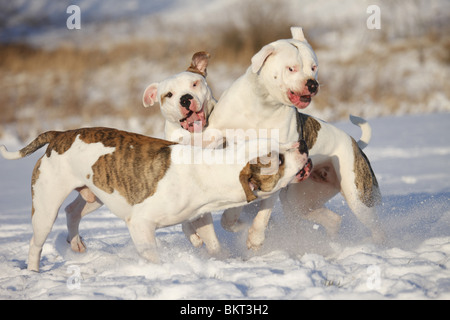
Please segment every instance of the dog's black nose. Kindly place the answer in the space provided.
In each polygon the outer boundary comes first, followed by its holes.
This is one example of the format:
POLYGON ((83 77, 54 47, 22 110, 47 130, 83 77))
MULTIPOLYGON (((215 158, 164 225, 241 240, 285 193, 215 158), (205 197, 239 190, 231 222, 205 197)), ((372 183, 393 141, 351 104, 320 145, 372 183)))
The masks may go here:
POLYGON ((308 147, 305 140, 301 139, 299 142, 299 150, 301 154, 306 153, 306 155, 309 155, 309 152, 308 147))
POLYGON ((185 94, 180 98, 180 102, 181 106, 187 109, 189 109, 190 105, 191 105, 191 101, 193 98, 193 96, 189 94, 185 94))
POLYGON ((308 81, 307 79, 306 85, 310 93, 313 94, 317 92, 318 90, 319 85, 317 81, 313 79, 309 79, 308 81))

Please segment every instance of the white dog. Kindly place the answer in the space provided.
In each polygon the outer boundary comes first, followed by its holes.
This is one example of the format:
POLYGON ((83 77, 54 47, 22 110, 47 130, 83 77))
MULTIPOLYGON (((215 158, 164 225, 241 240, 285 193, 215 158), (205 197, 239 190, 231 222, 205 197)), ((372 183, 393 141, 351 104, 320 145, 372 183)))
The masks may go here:
MULTIPOLYGON (((153 83, 144 90, 143 103, 146 108, 152 106, 159 101, 161 111, 165 119, 165 139, 184 144, 191 144, 191 133, 202 131, 205 126, 216 102, 206 81, 207 71, 210 55, 202 51, 194 54, 190 65, 186 71, 177 74, 159 83, 153 83)), ((85 252, 86 246, 79 233, 79 223, 84 216, 104 205, 87 187, 77 188, 80 194, 65 210, 67 219, 68 235, 67 240, 70 244, 73 251, 78 252, 85 252)), ((183 231, 194 246, 199 247, 204 243, 211 254, 217 254, 220 250, 220 244, 212 227, 203 228, 204 225, 212 225, 212 216, 208 212, 199 219, 183 223, 183 231)))
POLYGON ((211 158, 223 160, 199 165, 184 163, 187 158, 203 157, 204 149, 108 128, 87 128, 61 132, 51 131, 42 134, 20 151, 8 152, 4 146, 0 146, 1 154, 8 159, 21 159, 48 144, 45 154, 38 160, 32 175, 32 214, 33 236, 30 242, 28 265, 29 270, 38 271, 42 247, 53 225, 62 202, 76 188, 88 187, 100 201, 107 205, 113 213, 125 221, 133 241, 140 255, 150 261, 159 261, 156 248, 155 229, 180 223, 186 220, 194 219, 205 213, 245 204, 259 197, 264 198, 290 183, 307 162, 307 153, 301 153, 299 143, 292 143, 277 152, 278 144, 260 152, 254 148, 262 143, 258 140, 241 145, 236 151, 232 148, 208 151, 211 158))
MULTIPOLYGON (((375 206, 380 200, 378 185, 368 160, 356 142, 346 133, 327 123, 299 113, 298 110, 308 106, 313 96, 317 94, 319 85, 317 81, 318 63, 315 53, 306 40, 301 28, 291 28, 293 39, 279 40, 265 46, 252 58, 252 63, 245 74, 235 81, 219 100, 209 120, 209 127, 222 130, 225 135, 226 129, 268 129, 277 128, 280 142, 302 139, 306 140, 314 167, 311 178, 297 184, 289 186, 287 190, 281 191, 284 208, 289 207, 304 215, 304 217, 322 224, 330 234, 335 234, 340 226, 340 216, 324 208, 324 204, 339 191, 343 194, 348 204, 361 222, 370 229, 375 240, 381 241, 383 234, 378 225, 375 206)), ((247 244, 249 248, 258 249, 264 241, 266 228, 276 197, 261 202, 261 208, 249 230, 247 244)), ((241 208, 227 210, 222 217, 222 225, 225 229, 233 230, 233 226, 238 220, 241 208)), ((362 131, 364 138, 371 135, 362 131)), ((361 128, 366 131, 368 124, 361 128)), ((354 123, 360 118, 353 118, 354 123)))
POLYGON ((165 119, 165 138, 174 141, 178 139, 177 135, 185 135, 182 128, 191 133, 201 132, 207 124, 208 118, 213 109, 216 102, 206 81, 207 70, 209 54, 205 52, 198 52, 193 55, 191 65, 186 71, 175 75, 159 83, 154 83, 150 85, 145 89, 143 97, 143 103, 145 107, 153 106, 155 102, 159 102, 161 111, 165 119))

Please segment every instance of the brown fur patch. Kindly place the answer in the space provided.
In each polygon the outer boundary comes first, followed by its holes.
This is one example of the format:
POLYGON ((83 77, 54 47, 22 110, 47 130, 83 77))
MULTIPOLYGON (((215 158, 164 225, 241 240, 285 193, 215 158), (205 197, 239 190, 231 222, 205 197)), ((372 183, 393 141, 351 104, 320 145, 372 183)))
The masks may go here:
MULTIPOLYGON (((52 131, 41 134, 31 143, 20 151, 23 157, 48 144, 45 156, 50 157, 53 150, 59 154, 63 154, 71 147, 77 136, 85 143, 96 143, 100 142, 106 147, 115 147, 115 152, 100 157, 93 166, 93 181, 96 186, 108 193, 113 193, 116 189, 132 205, 139 203, 155 193, 158 181, 163 177, 170 165, 170 157, 171 151, 169 146, 176 143, 118 130, 98 127, 99 128, 84 128, 62 132, 52 131)), ((36 164, 32 176, 32 191, 40 173, 39 169, 42 157, 36 164)), ((34 214, 34 206, 31 213, 34 214)))
POLYGON ((167 98, 169 94, 169 92, 167 92, 160 96, 160 105, 164 105, 165 101, 166 97, 167 98))
MULTIPOLYGON (((37 161, 32 174, 31 183, 31 187, 32 199, 34 199, 34 186, 38 178, 39 178, 40 172, 39 168, 40 168, 42 157, 37 161)), ((33 216, 35 211, 34 205, 32 203, 32 211, 31 216, 33 216)))
POLYGON ((93 183, 102 190, 108 193, 113 193, 115 189, 124 197, 131 206, 140 203, 155 193, 157 188, 157 184, 164 175, 170 165, 170 159, 171 151, 169 147, 175 143, 117 130, 105 128, 100 128, 96 130, 89 130, 84 132, 80 135, 80 139, 87 143, 93 143, 100 142, 106 147, 115 147, 115 152, 100 157, 92 167, 93 171, 93 183))
POLYGON ((307 115, 301 113, 297 113, 298 122, 297 120, 298 131, 301 132, 302 128, 300 127, 303 122, 303 131, 304 139, 307 143, 308 149, 312 149, 316 141, 318 136, 318 132, 320 131, 321 127, 320 123, 315 119, 307 115))
MULTIPOLYGON (((257 160, 257 164, 248 162, 245 167, 241 171, 239 177, 240 182, 244 190, 246 196, 247 202, 251 202, 257 198, 251 189, 250 184, 254 186, 256 190, 260 190, 266 192, 270 192, 275 187, 279 180, 284 174, 285 166, 284 162, 280 164, 276 173, 272 175, 265 175, 261 174, 261 168, 271 168, 271 163, 266 161, 265 160, 263 164, 258 156, 257 160)), ((277 156, 273 157, 271 161, 278 161, 278 153, 277 156)), ((267 156, 271 157, 271 153, 267 156)))
MULTIPOLYGON (((28 154, 48 143, 46 154, 49 158, 53 150, 62 155, 71 147, 77 136, 85 143, 101 143, 106 147, 115 147, 115 152, 100 157, 93 166, 93 181, 96 186, 108 193, 113 193, 116 189, 132 205, 139 203, 155 193, 158 182, 164 175, 170 165, 170 146, 176 143, 109 128, 96 127, 98 128, 85 128, 61 132, 52 131, 42 134, 26 147, 24 153, 28 154)), ((33 173, 32 186, 38 177, 40 161, 38 162, 33 173)))
POLYGON ((187 70, 188 72, 197 73, 201 75, 206 78, 207 74, 207 68, 210 55, 208 52, 202 51, 194 54, 192 58, 191 64, 188 68, 187 70))
POLYGON ((370 164, 370 163, 363 151, 359 148, 355 140, 352 137, 352 141, 355 163, 354 161, 355 180, 355 184, 359 193, 360 200, 367 206, 370 207, 377 205, 381 197, 379 191, 378 183, 370 164))
POLYGON ((21 156, 24 157, 29 155, 33 153, 40 148, 54 140, 61 132, 53 131, 49 131, 39 135, 38 137, 25 147, 22 149, 20 151, 21 156))
POLYGON ((80 130, 70 130, 72 131, 58 132, 54 135, 52 140, 50 141, 48 146, 46 152, 47 157, 50 157, 52 151, 56 151, 58 154, 62 154, 66 152, 72 145, 76 137, 79 133, 77 132, 80 130))

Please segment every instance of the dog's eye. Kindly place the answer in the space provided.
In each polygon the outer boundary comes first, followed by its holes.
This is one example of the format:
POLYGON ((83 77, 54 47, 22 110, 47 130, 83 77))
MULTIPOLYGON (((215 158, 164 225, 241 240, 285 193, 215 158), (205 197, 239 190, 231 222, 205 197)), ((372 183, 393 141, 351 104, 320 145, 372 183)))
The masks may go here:
POLYGON ((318 66, 317 65, 313 65, 311 69, 312 69, 313 73, 314 72, 317 70, 318 66))
POLYGON ((196 81, 193 83, 193 87, 197 87, 198 83, 198 81, 196 81))
POLYGON ((290 72, 293 72, 295 70, 291 67, 288 68, 290 72))
POLYGON ((172 92, 168 92, 165 96, 166 97, 171 98, 173 96, 172 92))

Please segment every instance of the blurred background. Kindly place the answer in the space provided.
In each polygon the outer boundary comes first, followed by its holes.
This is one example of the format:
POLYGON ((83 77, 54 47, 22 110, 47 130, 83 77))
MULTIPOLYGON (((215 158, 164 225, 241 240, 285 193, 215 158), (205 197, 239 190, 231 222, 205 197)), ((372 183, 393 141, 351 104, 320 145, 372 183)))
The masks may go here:
POLYGON ((78 0, 0 0, 0 138, 13 137, 25 143, 44 130, 64 130, 84 126, 110 126, 161 137, 163 133, 163 122, 158 106, 146 109, 142 105, 142 94, 147 85, 187 69, 193 52, 205 50, 211 53, 208 81, 217 99, 249 67, 251 57, 264 45, 277 39, 290 38, 290 25, 301 26, 319 59, 319 93, 305 112, 331 122, 347 119, 350 113, 368 118, 416 113, 450 112, 450 0, 385 0, 381 1, 347 0, 336 1, 268 0, 78 0), (67 13, 68 5, 77 5, 80 9, 80 29, 68 29, 66 23, 73 13, 67 13), (380 8, 380 29, 369 29, 366 23, 374 13, 366 11, 372 4, 380 8))

